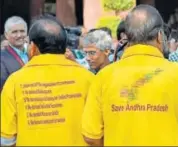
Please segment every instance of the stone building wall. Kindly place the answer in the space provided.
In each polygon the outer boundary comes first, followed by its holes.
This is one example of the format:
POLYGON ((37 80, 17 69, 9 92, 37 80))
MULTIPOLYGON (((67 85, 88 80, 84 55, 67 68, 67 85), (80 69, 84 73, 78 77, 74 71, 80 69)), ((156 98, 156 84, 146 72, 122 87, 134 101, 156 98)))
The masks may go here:
POLYGON ((76 24, 75 8, 75 1, 73 0, 56 0, 56 14, 57 18, 59 18, 64 25, 75 26, 76 24))
MULTIPOLYGON (((101 0, 84 0, 84 26, 88 29, 90 29, 96 26, 97 22, 98 21, 100 17, 105 16, 111 16, 115 15, 115 13, 111 11, 109 12, 104 11, 103 7, 102 9, 102 4, 101 0)), ((118 16, 122 19, 124 19, 130 10, 126 11, 123 11, 118 14, 118 16)), ((135 4, 136 4, 136 0, 135 0, 135 4)))

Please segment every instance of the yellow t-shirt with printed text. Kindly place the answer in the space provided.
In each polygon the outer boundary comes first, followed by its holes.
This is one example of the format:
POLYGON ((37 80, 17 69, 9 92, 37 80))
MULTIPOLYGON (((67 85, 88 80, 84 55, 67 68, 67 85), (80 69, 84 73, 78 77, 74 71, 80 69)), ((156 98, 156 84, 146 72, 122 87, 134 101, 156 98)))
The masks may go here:
POLYGON ((158 49, 151 46, 141 45, 136 45, 126 49, 121 60, 107 67, 97 74, 90 88, 82 120, 82 134, 88 138, 93 139, 100 139, 104 137, 104 145, 109 146, 178 146, 178 66, 176 63, 172 63, 163 58, 162 54, 158 49))
POLYGON ((89 86, 93 77, 93 74, 76 63, 66 59, 63 55, 53 55, 47 54, 45 55, 40 55, 35 57, 24 67, 20 70, 10 76, 5 85, 2 92, 1 97, 1 137, 6 138, 11 138, 15 136, 17 137, 16 145, 19 146, 66 146, 84 146, 88 145, 84 141, 81 132, 81 119, 89 86))

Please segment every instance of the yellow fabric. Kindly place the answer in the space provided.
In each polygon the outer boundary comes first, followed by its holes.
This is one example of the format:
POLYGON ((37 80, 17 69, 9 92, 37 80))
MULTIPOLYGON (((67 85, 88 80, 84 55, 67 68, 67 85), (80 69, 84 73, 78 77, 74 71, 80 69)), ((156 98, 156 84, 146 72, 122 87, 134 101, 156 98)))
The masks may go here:
POLYGON ((81 132, 81 119, 87 94, 91 81, 94 75, 86 69, 82 67, 76 63, 66 59, 61 55, 52 55, 48 54, 34 57, 26 66, 17 72, 10 76, 5 85, 2 92, 1 99, 1 137, 11 138, 17 134, 17 146, 26 146, 24 145, 33 146, 58 146, 62 145, 75 146, 85 146, 86 144, 83 139, 81 132))
POLYGON ((136 45, 126 49, 121 60, 107 67, 98 73, 93 82, 90 88, 82 120, 82 134, 88 138, 93 139, 101 139, 104 135, 104 146, 131 146, 135 145, 148 146, 155 146, 168 145, 178 146, 178 65, 170 62, 163 58, 163 56, 159 50, 151 46, 141 45, 136 45))

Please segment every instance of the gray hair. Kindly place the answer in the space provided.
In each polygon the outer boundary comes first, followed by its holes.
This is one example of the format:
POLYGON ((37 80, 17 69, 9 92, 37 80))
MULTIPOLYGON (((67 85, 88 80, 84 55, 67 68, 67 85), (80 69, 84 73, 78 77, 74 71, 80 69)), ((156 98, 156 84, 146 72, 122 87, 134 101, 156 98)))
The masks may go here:
POLYGON ((102 30, 98 30, 91 32, 87 34, 84 38, 83 45, 84 43, 84 47, 89 47, 87 46, 93 45, 99 49, 103 51, 107 49, 112 49, 113 45, 112 47, 112 39, 110 35, 106 32, 102 30))
POLYGON ((149 5, 145 5, 141 4, 143 5, 139 5, 132 10, 128 15, 126 18, 125 23, 126 33, 128 37, 128 41, 131 43, 135 44, 140 43, 146 43, 155 39, 158 35, 159 31, 163 30, 163 27, 164 23, 162 18, 159 12, 153 7, 149 5))
POLYGON ((8 32, 11 28, 13 25, 19 24, 23 24, 25 27, 26 33, 27 31, 27 24, 24 19, 18 16, 13 16, 9 18, 8 18, 5 23, 4 30, 5 28, 5 32, 8 32))

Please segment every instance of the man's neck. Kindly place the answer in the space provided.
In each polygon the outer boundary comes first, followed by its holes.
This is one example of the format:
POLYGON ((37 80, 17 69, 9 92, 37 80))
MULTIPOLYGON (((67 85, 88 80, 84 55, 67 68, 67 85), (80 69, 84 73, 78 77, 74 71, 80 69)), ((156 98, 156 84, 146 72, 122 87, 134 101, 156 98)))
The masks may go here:
POLYGON ((100 69, 102 69, 106 66, 110 64, 110 62, 108 58, 107 58, 104 63, 100 66, 100 69))
POLYGON ((14 46, 10 44, 9 44, 11 47, 17 49, 21 51, 24 51, 24 48, 25 47, 21 46, 16 47, 18 46, 14 46))

